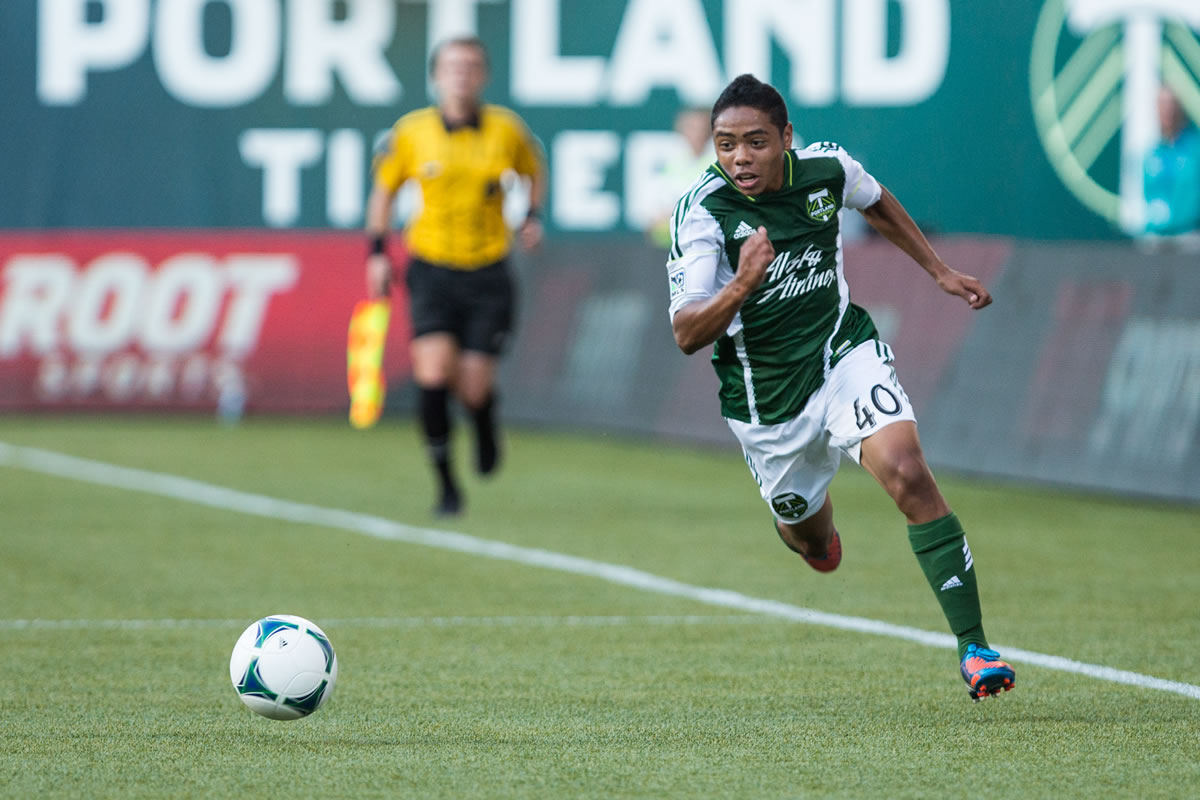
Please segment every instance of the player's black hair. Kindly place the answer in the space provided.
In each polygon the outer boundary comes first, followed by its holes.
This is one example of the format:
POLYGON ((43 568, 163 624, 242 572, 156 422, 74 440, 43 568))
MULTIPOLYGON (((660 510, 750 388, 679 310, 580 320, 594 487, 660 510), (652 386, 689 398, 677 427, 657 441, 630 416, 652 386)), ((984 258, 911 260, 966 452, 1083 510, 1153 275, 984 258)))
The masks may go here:
POLYGON ((770 121, 782 134, 788 123, 788 114, 786 104, 779 92, 772 86, 759 80, 753 74, 745 73, 732 80, 722 92, 713 106, 709 123, 714 127, 717 117, 728 108, 741 106, 753 108, 766 113, 770 121))
POLYGON ((444 48, 451 46, 466 46, 476 48, 482 56, 485 70, 490 72, 490 59, 485 44, 478 36, 464 35, 446 39, 438 43, 431 52, 428 65, 429 71, 432 76, 438 59, 444 48))

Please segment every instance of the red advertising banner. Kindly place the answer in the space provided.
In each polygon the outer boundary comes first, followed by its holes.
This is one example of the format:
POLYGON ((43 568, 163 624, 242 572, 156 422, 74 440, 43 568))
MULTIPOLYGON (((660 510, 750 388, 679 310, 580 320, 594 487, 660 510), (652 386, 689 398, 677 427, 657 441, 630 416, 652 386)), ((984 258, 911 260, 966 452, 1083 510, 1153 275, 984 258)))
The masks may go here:
MULTIPOLYGON (((87 409, 126 408, 199 410, 214 407, 223 396, 250 410, 289 411, 328 410, 348 405, 346 374, 347 327, 353 305, 364 296, 362 236, 352 233, 227 231, 181 232, 149 231, 48 232, 0 234, 0 409, 87 409)), ((407 297, 397 290, 385 358, 387 375, 398 378, 409 374, 407 297)))

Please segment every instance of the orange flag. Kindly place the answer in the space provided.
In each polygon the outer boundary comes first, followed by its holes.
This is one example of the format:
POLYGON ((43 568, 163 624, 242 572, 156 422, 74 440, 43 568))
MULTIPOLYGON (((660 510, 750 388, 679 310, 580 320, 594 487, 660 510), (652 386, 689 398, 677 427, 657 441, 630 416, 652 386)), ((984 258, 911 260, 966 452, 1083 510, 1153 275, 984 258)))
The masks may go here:
POLYGON ((386 388, 382 365, 384 349, 390 316, 390 301, 385 299, 359 301, 353 310, 348 331, 347 362, 347 373, 350 402, 349 419, 354 428, 363 429, 373 426, 381 415, 386 394, 386 388))

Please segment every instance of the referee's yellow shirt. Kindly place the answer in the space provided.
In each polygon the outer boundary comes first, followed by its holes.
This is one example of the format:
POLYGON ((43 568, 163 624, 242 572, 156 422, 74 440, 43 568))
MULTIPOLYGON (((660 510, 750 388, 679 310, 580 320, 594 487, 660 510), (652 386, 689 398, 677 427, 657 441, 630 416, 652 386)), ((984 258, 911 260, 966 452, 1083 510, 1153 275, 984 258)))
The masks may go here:
POLYGON ((500 178, 509 170, 531 178, 542 170, 541 148, 516 113, 498 105, 483 105, 476 122, 448 129, 437 106, 420 109, 401 117, 394 126, 387 150, 375 162, 375 184, 395 192, 409 179, 417 180, 423 194, 421 210, 407 227, 408 252, 425 261, 463 270, 476 269, 504 258, 511 248, 511 234, 502 215, 503 197, 500 178))

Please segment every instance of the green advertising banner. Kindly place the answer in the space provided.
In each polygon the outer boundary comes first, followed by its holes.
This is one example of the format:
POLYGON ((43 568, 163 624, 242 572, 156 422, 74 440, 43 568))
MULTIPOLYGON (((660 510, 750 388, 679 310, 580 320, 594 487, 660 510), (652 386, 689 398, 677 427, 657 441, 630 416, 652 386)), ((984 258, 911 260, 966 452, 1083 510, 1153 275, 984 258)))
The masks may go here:
POLYGON ((937 231, 983 233, 1046 239, 1112 237, 1138 222, 1138 158, 1155 133, 1154 88, 1169 85, 1193 118, 1200 118, 1200 4, 1192 0, 1020 0, 996 4, 958 0, 124 0, 8 0, 0 5, 0 43, 5 54, 0 160, 6 191, 0 194, 0 227, 353 228, 361 224, 372 146, 399 114, 429 103, 425 66, 432 44, 448 35, 476 31, 490 48, 493 73, 487 99, 516 108, 546 145, 552 175, 549 223, 557 233, 636 231, 653 221, 679 189, 663 172, 684 146, 671 125, 681 106, 709 106, 730 77, 749 71, 781 88, 802 141, 837 140, 897 194, 920 222, 937 231))

